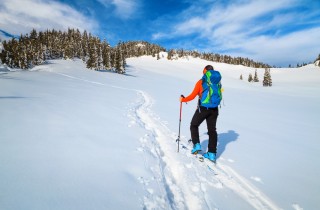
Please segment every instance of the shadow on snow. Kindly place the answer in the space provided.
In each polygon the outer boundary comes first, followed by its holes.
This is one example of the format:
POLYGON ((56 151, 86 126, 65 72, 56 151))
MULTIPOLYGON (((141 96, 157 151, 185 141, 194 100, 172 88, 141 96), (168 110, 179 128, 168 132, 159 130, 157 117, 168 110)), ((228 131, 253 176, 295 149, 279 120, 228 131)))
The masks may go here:
MULTIPOLYGON (((222 133, 218 134, 218 138, 217 153, 217 158, 219 158, 224 152, 225 151, 228 144, 237 140, 239 136, 240 135, 233 130, 230 130, 226 133, 222 133)), ((205 152, 207 149, 208 143, 208 139, 202 141, 201 145, 205 152)))

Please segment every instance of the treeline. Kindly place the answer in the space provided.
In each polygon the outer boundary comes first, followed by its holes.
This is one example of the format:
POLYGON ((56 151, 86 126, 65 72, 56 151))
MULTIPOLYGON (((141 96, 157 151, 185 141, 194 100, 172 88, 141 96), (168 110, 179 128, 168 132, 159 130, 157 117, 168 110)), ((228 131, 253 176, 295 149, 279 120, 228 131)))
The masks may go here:
POLYGON ((124 51, 124 56, 125 54, 126 58, 135 57, 139 57, 145 55, 150 55, 154 57, 158 57, 160 52, 162 51, 166 51, 166 49, 160 46, 155 44, 151 44, 145 41, 130 41, 121 43, 123 45, 122 48, 124 51))
POLYGON ((308 64, 312 64, 312 62, 307 63, 303 62, 302 64, 298 63, 297 62, 296 66, 289 64, 288 68, 298 68, 308 65, 308 64))
POLYGON ((227 55, 223 55, 212 53, 201 53, 197 51, 190 51, 181 49, 175 50, 177 49, 173 49, 168 52, 168 58, 169 60, 182 57, 189 56, 215 62, 231 64, 236 65, 242 65, 255 68, 271 68, 271 66, 260 62, 256 62, 248 58, 236 57, 232 57, 227 55))
MULTIPOLYGON (((3 48, 2 53, 0 49, 0 61, 12 68, 28 69, 43 63, 47 60, 52 59, 71 59, 78 58, 83 60, 86 64, 87 68, 95 70, 110 70, 121 74, 125 73, 126 63, 126 58, 143 56, 144 55, 151 55, 160 59, 159 53, 167 50, 159 45, 149 43, 145 41, 137 41, 119 42, 116 46, 112 47, 106 40, 103 40, 85 31, 81 32, 77 29, 69 29, 65 32, 54 30, 49 30, 42 32, 37 32, 34 28, 30 34, 22 35, 17 39, 13 38, 10 40, 2 42, 3 48)), ((209 61, 238 65, 242 65, 255 68, 271 68, 271 66, 260 62, 256 62, 249 58, 235 57, 213 53, 209 53, 179 49, 170 49, 168 53, 167 59, 171 60, 189 56, 202 59, 209 61)), ((317 63, 320 67, 320 54, 317 63)))
POLYGON ((82 33, 77 29, 69 29, 65 32, 54 30, 48 30, 44 32, 37 32, 34 28, 30 34, 21 35, 19 39, 12 39, 8 41, 3 41, 3 49, 0 53, 0 58, 2 62, 13 68, 28 69, 43 63, 47 60, 52 59, 71 59, 78 58, 83 60, 86 64, 87 68, 95 70, 112 70, 121 74, 125 73, 126 62, 126 58, 135 56, 150 55, 154 55, 159 54, 160 51, 165 51, 165 49, 159 46, 145 42, 119 42, 115 47, 111 47, 109 43, 105 40, 102 41, 98 38, 85 31, 82 33))

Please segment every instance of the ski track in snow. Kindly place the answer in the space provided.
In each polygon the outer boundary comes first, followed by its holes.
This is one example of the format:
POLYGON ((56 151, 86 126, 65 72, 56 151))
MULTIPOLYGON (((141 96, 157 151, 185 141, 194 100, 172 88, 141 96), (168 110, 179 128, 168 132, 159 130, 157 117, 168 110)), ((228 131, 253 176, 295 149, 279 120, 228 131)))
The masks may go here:
POLYGON ((224 164, 222 157, 216 165, 209 163, 201 163, 191 154, 189 146, 181 141, 180 153, 177 152, 176 133, 169 130, 165 124, 151 110, 153 102, 151 97, 144 91, 117 86, 102 83, 72 76, 67 74, 49 71, 53 73, 73 79, 79 80, 97 85, 101 85, 119 89, 134 91, 139 96, 135 103, 130 105, 128 116, 130 119, 128 127, 135 125, 139 126, 145 130, 146 134, 140 138, 141 147, 137 148, 138 153, 142 151, 145 167, 152 171, 153 177, 149 178, 145 177, 137 177, 138 181, 143 185, 146 192, 145 196, 142 200, 144 209, 220 209, 214 203, 214 198, 208 194, 208 188, 222 189, 226 187, 232 191, 248 203, 255 209, 266 209, 275 210, 280 208, 258 189, 243 177, 230 167, 224 164), (214 173, 207 168, 209 165, 214 171, 214 173))
POLYGON ((137 118, 139 124, 144 126, 146 130, 150 131, 155 139, 156 140, 153 146, 156 147, 157 152, 160 162, 164 176, 163 178, 164 182, 170 190, 169 194, 173 194, 174 198, 171 205, 172 209, 206 209, 218 209, 218 206, 209 206, 213 204, 209 202, 206 187, 208 186, 216 188, 220 188, 227 187, 246 201, 255 209, 281 209, 276 205, 265 195, 249 182, 230 167, 219 162, 215 167, 213 163, 207 163, 218 175, 214 175, 210 170, 206 170, 206 165, 201 163, 190 154, 190 148, 187 148, 184 152, 182 148, 179 153, 177 153, 175 140, 177 135, 166 127, 164 123, 161 123, 160 119, 151 112, 152 100, 144 91, 138 91, 141 98, 140 104, 136 110, 137 118), (177 162, 182 159, 182 162, 177 162))

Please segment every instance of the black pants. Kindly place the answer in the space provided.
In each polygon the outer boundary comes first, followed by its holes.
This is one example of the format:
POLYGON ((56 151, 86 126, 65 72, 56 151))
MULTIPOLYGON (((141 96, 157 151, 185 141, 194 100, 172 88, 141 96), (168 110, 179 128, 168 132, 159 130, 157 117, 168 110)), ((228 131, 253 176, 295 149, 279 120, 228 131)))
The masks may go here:
POLYGON ((212 108, 208 109, 204 107, 200 106, 195 112, 192 119, 190 127, 191 135, 191 137, 193 144, 200 143, 199 132, 199 127, 201 123, 205 120, 206 120, 209 138, 208 148, 208 152, 216 153, 217 143, 217 138, 216 125, 218 114, 218 107, 216 108, 212 108))

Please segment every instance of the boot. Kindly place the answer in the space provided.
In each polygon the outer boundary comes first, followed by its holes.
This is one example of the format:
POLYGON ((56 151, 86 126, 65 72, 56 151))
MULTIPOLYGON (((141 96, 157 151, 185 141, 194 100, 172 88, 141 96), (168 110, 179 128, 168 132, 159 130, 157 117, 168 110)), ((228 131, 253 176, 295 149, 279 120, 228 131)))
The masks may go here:
POLYGON ((203 157, 208 159, 213 162, 216 162, 216 154, 211 152, 206 152, 208 153, 203 154, 203 157))
POLYGON ((201 147, 200 143, 196 143, 191 151, 192 154, 197 154, 200 150, 201 152, 201 147))

